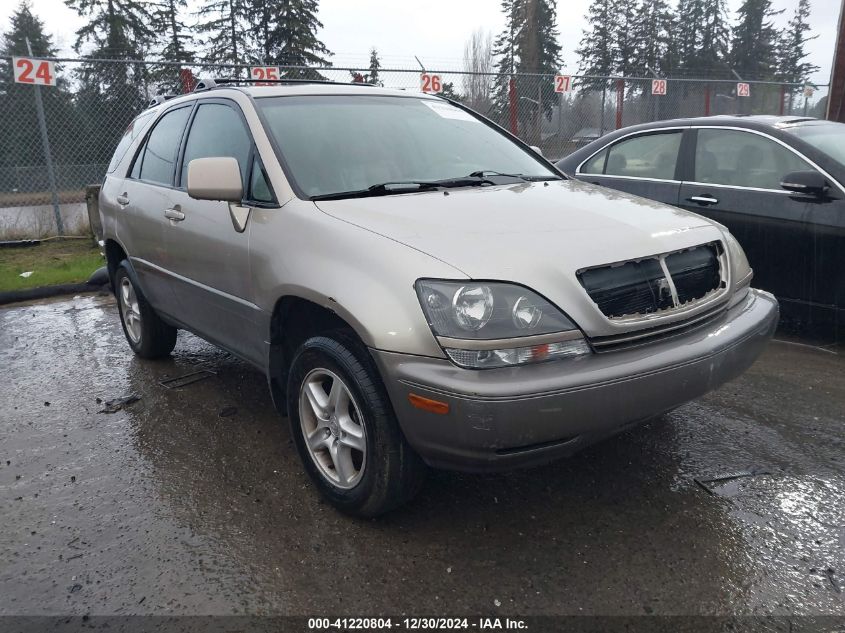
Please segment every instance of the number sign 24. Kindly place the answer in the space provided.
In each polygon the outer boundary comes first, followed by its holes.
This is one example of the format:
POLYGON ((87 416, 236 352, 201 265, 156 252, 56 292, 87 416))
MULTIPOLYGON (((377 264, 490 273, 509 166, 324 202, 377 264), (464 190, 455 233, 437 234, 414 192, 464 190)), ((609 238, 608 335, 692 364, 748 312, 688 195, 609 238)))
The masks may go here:
POLYGON ((14 82, 35 85, 56 86, 56 80, 55 63, 51 61, 22 57, 13 57, 12 61, 14 73, 14 82))
POLYGON ((443 88, 441 77, 438 75, 426 73, 421 73, 421 91, 425 93, 438 93, 442 92, 443 88))

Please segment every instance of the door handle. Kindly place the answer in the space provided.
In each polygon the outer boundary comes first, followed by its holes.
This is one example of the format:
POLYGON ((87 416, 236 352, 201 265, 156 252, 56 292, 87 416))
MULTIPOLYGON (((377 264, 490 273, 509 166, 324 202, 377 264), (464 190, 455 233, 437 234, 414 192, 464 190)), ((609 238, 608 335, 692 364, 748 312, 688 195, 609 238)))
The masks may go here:
POLYGON ((702 195, 700 196, 693 196, 687 199, 687 201, 696 203, 702 205, 707 205, 705 206, 713 205, 718 203, 718 199, 712 196, 708 195, 702 195))
POLYGON ((180 211, 179 206, 173 208, 169 208, 164 211, 164 216, 170 220, 176 222, 183 221, 186 217, 184 213, 180 211))
POLYGON ((116 199, 117 203, 122 207, 123 207, 127 206, 130 202, 129 198, 128 198, 126 193, 117 196, 116 199))

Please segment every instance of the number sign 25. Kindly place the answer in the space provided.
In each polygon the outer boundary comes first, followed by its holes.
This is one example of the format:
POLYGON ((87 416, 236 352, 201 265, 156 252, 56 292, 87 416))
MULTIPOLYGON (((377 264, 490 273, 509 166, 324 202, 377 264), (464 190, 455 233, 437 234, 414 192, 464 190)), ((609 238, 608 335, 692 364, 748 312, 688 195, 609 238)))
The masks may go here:
POLYGON ((51 61, 22 57, 13 57, 12 61, 14 73, 14 82, 35 85, 56 86, 56 80, 55 63, 51 61))
POLYGON ((425 93, 441 93, 443 88, 441 77, 438 75, 423 73, 421 75, 421 91, 425 93))
MULTIPOLYGON (((276 66, 269 66, 265 67, 254 67, 250 68, 250 74, 252 79, 257 80, 278 80, 280 77, 280 69, 276 66)), ((259 81, 254 85, 272 85, 269 83, 263 83, 259 81)))

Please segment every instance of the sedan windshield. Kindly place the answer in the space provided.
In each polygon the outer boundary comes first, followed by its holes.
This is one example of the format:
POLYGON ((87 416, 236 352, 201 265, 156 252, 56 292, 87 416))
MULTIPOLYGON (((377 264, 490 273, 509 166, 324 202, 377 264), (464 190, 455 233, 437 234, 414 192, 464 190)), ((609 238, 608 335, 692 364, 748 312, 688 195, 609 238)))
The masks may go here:
POLYGON ((795 135, 830 157, 841 165, 845 167, 845 124, 832 122, 824 122, 801 125, 785 128, 785 131, 795 135))
MULTIPOLYGON (((384 193, 384 183, 435 183, 439 181, 483 185, 488 183, 482 176, 495 173, 531 180, 559 179, 558 174, 511 140, 464 110, 442 101, 415 97, 357 96, 301 96, 260 98, 256 100, 292 178, 306 197, 343 197, 344 193, 367 195, 367 191, 384 193), (474 183, 466 177, 475 176, 474 183)), ((398 187, 391 191, 407 192, 408 188, 398 187)))

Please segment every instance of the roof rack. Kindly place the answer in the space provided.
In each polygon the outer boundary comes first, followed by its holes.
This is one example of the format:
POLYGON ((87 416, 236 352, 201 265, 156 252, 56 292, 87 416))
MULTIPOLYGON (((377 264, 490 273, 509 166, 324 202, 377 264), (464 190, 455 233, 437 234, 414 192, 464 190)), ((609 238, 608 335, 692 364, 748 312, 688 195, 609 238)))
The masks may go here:
POLYGON ((180 95, 174 94, 159 94, 151 98, 147 105, 148 108, 150 108, 161 104, 168 100, 178 97, 180 95))
POLYGON ((209 90, 220 87, 247 83, 275 84, 282 85, 321 84, 353 86, 378 87, 373 84, 361 82, 338 82, 329 80, 284 78, 278 79, 210 78, 204 78, 199 80, 194 89, 194 92, 209 90))

